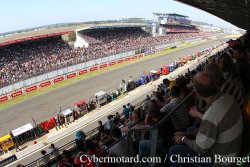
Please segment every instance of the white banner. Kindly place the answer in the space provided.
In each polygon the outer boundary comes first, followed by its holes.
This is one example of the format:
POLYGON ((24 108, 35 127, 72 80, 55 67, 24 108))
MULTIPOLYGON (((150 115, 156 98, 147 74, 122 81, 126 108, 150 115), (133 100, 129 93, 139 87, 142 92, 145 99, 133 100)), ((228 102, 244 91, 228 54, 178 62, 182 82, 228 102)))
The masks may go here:
POLYGON ((13 135, 13 136, 17 136, 28 131, 33 129, 33 127, 31 123, 29 123, 25 125, 16 129, 11 131, 13 135))

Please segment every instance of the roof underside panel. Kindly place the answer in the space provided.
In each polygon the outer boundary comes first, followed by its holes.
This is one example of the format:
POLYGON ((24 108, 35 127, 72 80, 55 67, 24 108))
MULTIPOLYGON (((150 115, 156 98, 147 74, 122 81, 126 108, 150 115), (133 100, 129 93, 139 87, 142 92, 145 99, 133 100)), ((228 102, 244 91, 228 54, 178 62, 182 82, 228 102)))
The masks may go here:
POLYGON ((214 15, 232 24, 243 29, 250 30, 250 0, 177 0, 175 1, 181 2, 194 7, 198 8, 214 15))

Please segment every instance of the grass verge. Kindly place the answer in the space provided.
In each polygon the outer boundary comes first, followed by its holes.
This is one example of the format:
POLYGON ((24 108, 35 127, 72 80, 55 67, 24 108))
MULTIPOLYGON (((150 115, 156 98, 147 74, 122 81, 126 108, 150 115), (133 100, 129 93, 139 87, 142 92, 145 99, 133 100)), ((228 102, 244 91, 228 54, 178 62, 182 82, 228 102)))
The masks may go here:
POLYGON ((84 79, 98 75, 113 70, 117 69, 122 68, 131 64, 137 63, 137 62, 146 60, 154 58, 158 56, 161 56, 172 52, 190 47, 196 45, 203 43, 205 42, 198 42, 194 44, 188 43, 186 43, 185 46, 174 48, 176 49, 166 49, 164 50, 151 55, 149 55, 145 57, 139 58, 133 61, 129 61, 114 65, 106 68, 100 69, 96 71, 85 73, 87 74, 82 75, 69 79, 65 80, 47 87, 42 88, 17 97, 7 101, 0 103, 0 109, 3 109, 22 101, 26 100, 32 97, 43 94, 56 89, 59 88, 69 85, 84 79))

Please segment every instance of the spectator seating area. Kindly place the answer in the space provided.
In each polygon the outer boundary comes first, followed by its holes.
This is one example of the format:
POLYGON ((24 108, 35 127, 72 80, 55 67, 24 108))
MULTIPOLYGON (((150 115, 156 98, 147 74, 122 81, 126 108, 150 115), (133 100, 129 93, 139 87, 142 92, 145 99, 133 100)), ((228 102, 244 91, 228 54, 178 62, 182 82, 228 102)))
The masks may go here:
MULTIPOLYGON (((76 143, 77 152, 73 152, 63 151, 62 157, 57 159, 56 163, 59 167, 67 164, 71 164, 77 166, 86 165, 87 161, 79 161, 79 157, 84 154, 85 155, 101 157, 111 156, 118 157, 126 156, 133 157, 139 153, 140 158, 145 157, 162 157, 162 159, 168 158, 172 155, 178 154, 182 157, 192 156, 207 157, 218 155, 244 156, 250 151, 249 144, 249 117, 246 111, 246 105, 249 101, 249 93, 250 77, 246 72, 250 70, 249 57, 245 51, 249 49, 243 42, 246 37, 242 36, 240 39, 228 41, 228 47, 200 64, 196 69, 192 70, 172 81, 164 79, 157 89, 140 104, 134 107, 129 104, 123 106, 122 117, 118 114, 108 116, 107 121, 103 123, 99 120, 98 134, 94 137, 87 138, 84 132, 80 131, 76 133, 76 143)), ((183 166, 184 164, 170 162, 167 160, 158 164, 143 164, 146 166, 183 166)), ((128 166, 136 164, 106 164, 100 163, 98 166, 128 166)), ((211 163, 204 164, 191 163, 190 166, 200 166, 205 165, 210 166, 213 161, 211 158, 211 163)), ((97 166, 95 163, 91 162, 91 166, 97 166)))
POLYGON ((162 25, 163 29, 168 33, 199 33, 200 31, 194 26, 189 26, 173 25, 162 25))
POLYGON ((82 35, 91 45, 87 48, 81 48, 75 49, 70 46, 58 36, 56 37, 51 37, 13 44, 8 46, 4 46, 0 48, 0 86, 3 87, 13 83, 19 81, 54 70, 57 70, 67 66, 73 65, 101 57, 110 55, 128 50, 142 49, 146 49, 149 47, 164 43, 204 37, 207 37, 211 34, 202 32, 198 33, 172 34, 159 37, 154 37, 140 29, 107 29, 105 30, 95 30, 85 32, 83 31, 82 35))

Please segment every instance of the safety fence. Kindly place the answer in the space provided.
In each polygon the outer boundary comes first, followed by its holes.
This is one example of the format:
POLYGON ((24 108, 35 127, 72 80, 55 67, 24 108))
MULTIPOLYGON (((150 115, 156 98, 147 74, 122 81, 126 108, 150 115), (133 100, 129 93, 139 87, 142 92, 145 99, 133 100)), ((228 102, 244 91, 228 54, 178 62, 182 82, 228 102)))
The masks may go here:
MULTIPOLYGON (((71 141, 67 143, 61 147, 59 148, 59 152, 62 153, 64 149, 65 150, 71 150, 69 151, 74 152, 76 148, 76 144, 74 139, 73 141, 71 141)), ((92 139, 97 136, 99 129, 98 131, 98 127, 97 127, 92 130, 86 133, 86 139, 92 139)), ((42 157, 24 166, 29 167, 38 167, 43 164, 42 159, 42 157)), ((143 101, 142 101, 138 103, 134 106, 135 110, 139 108, 145 101, 144 99, 143 101)), ((51 161, 55 160, 55 158, 52 153, 49 154, 51 161)), ((124 115, 120 114, 121 117, 124 117, 122 116, 124 115)))
POLYGON ((139 50, 136 50, 105 57, 79 64, 67 67, 41 75, 28 79, 0 89, 0 95, 2 95, 0 98, 0 103, 17 97, 31 92, 60 82, 69 79, 73 78, 77 76, 86 74, 87 73, 95 71, 99 69, 103 69, 114 65, 123 63, 128 61, 132 61, 137 59, 143 57, 145 52, 154 51, 154 53, 160 49, 165 48, 170 48, 179 44, 181 44, 178 42, 173 42, 175 43, 164 44, 139 50), (144 53, 139 53, 143 50, 144 53))
MULTIPOLYGON (((92 131, 96 130, 94 129, 87 134, 89 134, 93 135, 95 133, 92 131), (93 133, 90 133, 91 132, 93 133)), ((142 58, 143 54, 142 54, 138 55, 137 54, 137 59, 140 55, 142 58)), ((18 158, 13 158, 12 156, 13 161, 15 159, 20 159, 18 158)), ((144 103, 142 102, 138 104, 144 103)), ((125 61, 127 60, 122 60, 125 61)), ((0 165, 1 167, 1 162, 0 165)), ((7 159, 9 159, 8 157, 7 159)), ((91 68, 92 68, 92 67, 91 66, 91 68)), ((137 106, 138 106, 138 105, 137 104, 137 106)), ((68 145, 68 144, 67 143, 67 145, 68 145)), ((64 146, 64 148, 65 148, 65 147, 64 146)), ((15 155, 14 154, 14 156, 15 156, 15 155)), ((37 164, 37 161, 36 162, 37 164)), ((6 163, 5 162, 5 164, 6 164, 6 163)), ((33 162, 33 164, 34 164, 34 163, 33 162)))

